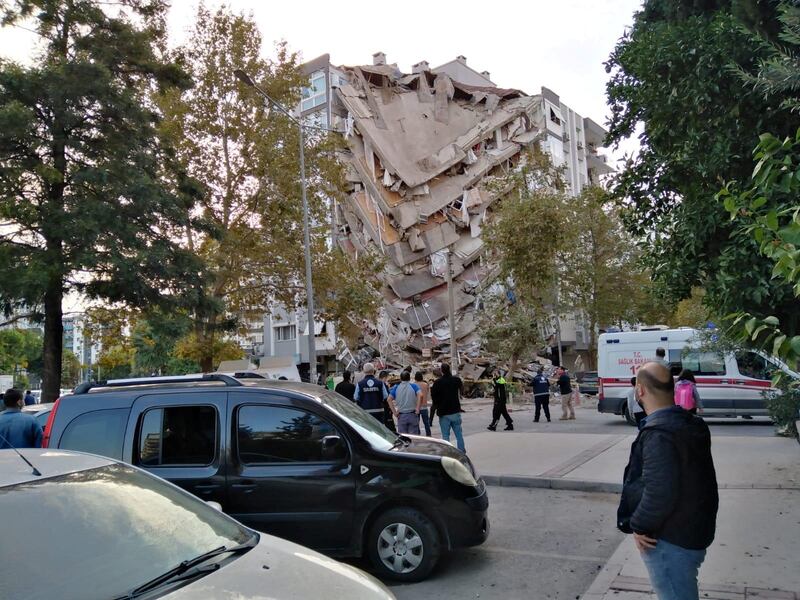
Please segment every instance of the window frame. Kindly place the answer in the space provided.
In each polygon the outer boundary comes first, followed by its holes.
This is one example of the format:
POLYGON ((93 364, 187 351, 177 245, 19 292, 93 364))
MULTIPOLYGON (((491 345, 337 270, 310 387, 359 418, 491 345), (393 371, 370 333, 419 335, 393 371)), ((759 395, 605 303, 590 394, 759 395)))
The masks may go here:
POLYGON ((132 464, 137 467, 145 469, 155 469, 208 468, 213 466, 219 461, 221 440, 221 425, 220 410, 216 405, 208 403, 200 403, 196 404, 170 404, 150 406, 141 411, 137 418, 133 446, 132 464), (163 432, 164 416, 163 411, 169 409, 184 409, 210 406, 214 411, 215 417, 214 444, 212 457, 210 462, 203 464, 197 463, 163 464, 163 432), (156 410, 162 411, 161 418, 161 440, 159 450, 159 464, 154 465, 142 464, 141 458, 142 425, 147 414, 156 410))
POLYGON ((349 440, 343 431, 342 427, 338 425, 331 419, 318 413, 303 407, 287 404, 256 402, 243 402, 234 407, 232 413, 231 426, 232 432, 231 437, 232 453, 238 464, 245 468, 277 467, 294 468, 302 466, 336 465, 350 462, 353 454, 349 440), (288 410, 310 414, 329 424, 338 436, 345 450, 345 455, 337 460, 301 461, 245 462, 242 458, 240 452, 239 428, 240 414, 241 409, 249 407, 288 410))
POLYGON ((275 342, 289 342, 297 340, 297 324, 289 324, 285 325, 274 325, 275 335, 275 342), (285 331, 284 330, 288 331, 290 336, 291 336, 293 332, 293 337, 284 337, 277 332, 281 331, 285 331))
POLYGON ((712 377, 725 377, 728 373, 725 355, 726 354, 712 351, 702 351, 692 348, 688 348, 681 351, 680 360, 680 369, 690 369, 695 376, 712 377), (720 362, 721 370, 711 372, 704 370, 700 370, 700 367, 703 363, 700 358, 705 355, 714 355, 718 357, 720 362), (697 371, 686 364, 686 359, 692 355, 697 356, 697 371))

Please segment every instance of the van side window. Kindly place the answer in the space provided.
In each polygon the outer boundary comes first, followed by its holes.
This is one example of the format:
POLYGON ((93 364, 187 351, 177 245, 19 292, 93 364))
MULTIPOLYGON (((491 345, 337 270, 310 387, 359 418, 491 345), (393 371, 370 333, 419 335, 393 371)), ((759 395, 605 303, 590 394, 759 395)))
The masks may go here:
POLYGON ((345 445, 341 444, 331 449, 323 449, 323 438, 339 434, 331 424, 315 414, 292 408, 269 406, 244 405, 237 411, 237 443, 239 459, 244 464, 313 462, 331 462, 343 459, 346 455, 345 445))
POLYGON ((81 414, 69 423, 62 434, 58 447, 66 449, 92 453, 115 459, 121 460, 127 419, 129 414, 129 409, 122 408, 120 409, 99 410, 81 414))
POLYGON ((216 454, 218 421, 216 409, 211 406, 178 406, 150 409, 143 414, 139 425, 136 464, 147 467, 162 466, 206 466, 212 463, 216 454))
POLYGON ((743 351, 736 354, 736 359, 738 367, 739 373, 746 377, 762 380, 770 380, 772 377, 772 373, 775 368, 774 365, 761 356, 751 352, 743 351))
POLYGON ((709 352, 689 351, 682 355, 681 366, 684 369, 690 369, 695 375, 716 376, 726 375, 724 357, 716 352, 709 352))

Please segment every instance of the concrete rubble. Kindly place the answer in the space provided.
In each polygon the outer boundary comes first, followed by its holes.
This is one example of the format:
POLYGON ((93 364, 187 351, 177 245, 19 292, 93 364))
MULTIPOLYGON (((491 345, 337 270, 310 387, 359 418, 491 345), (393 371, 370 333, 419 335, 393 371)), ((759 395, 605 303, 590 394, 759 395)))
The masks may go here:
POLYGON ((496 202, 509 192, 496 182, 516 167, 523 151, 546 137, 544 105, 541 95, 529 96, 519 90, 472 86, 453 81, 448 75, 425 70, 404 75, 395 66, 384 64, 344 68, 348 82, 336 89, 337 112, 344 121, 347 145, 348 181, 353 186, 346 202, 337 205, 338 243, 351 255, 377 251, 385 258, 385 269, 380 273, 385 301, 377 321, 363 323, 365 341, 390 365, 424 364, 448 357, 450 348, 446 282, 446 252, 452 253, 456 330, 460 361, 478 360, 481 346, 476 331, 478 298, 496 276, 496 268, 485 260, 482 227, 491 217, 496 202))

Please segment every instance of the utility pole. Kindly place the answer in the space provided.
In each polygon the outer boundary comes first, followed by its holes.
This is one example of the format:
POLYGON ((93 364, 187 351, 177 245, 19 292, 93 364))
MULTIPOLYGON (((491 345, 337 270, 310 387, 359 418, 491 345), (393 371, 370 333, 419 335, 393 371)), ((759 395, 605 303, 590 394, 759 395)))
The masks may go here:
POLYGON ((458 360, 458 354, 455 327, 455 319, 454 296, 452 281, 451 252, 448 248, 444 250, 446 258, 446 275, 448 302, 448 317, 450 333, 450 354, 451 368, 457 370, 458 360))
POLYGON ((309 332, 308 338, 309 380, 312 384, 317 382, 317 372, 315 340, 313 287, 310 239, 310 221, 307 194, 304 148, 304 129, 308 128, 326 132, 337 133, 334 129, 312 125, 303 124, 302 120, 294 116, 288 109, 268 95, 264 90, 254 83, 251 77, 244 71, 237 69, 233 73, 241 82, 259 92, 267 100, 267 111, 271 107, 275 107, 298 126, 299 138, 299 161, 303 214, 304 252, 305 261, 307 314, 309 332))

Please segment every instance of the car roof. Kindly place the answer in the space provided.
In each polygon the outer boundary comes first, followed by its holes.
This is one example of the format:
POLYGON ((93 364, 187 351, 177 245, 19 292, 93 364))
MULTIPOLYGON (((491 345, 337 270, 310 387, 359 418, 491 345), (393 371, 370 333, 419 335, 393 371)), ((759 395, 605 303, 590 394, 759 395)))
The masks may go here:
POLYGON ((220 381, 190 381, 182 382, 178 378, 168 381, 160 381, 156 379, 142 378, 138 380, 125 380, 125 385, 115 385, 111 381, 109 385, 98 384, 84 392, 65 395, 63 399, 71 399, 85 398, 107 393, 120 394, 127 392, 137 394, 162 390, 177 391, 193 390, 224 389, 232 391, 240 391, 251 388, 255 388, 273 391, 288 391, 318 400, 320 396, 327 392, 326 388, 313 384, 286 380, 258 379, 245 378, 237 379, 231 385, 220 381))
POLYGON ((0 487, 39 480, 114 464, 116 461, 95 455, 65 450, 24 448, 17 450, 42 474, 39 476, 33 475, 31 467, 12 449, 6 449, 0 450, 0 487))

